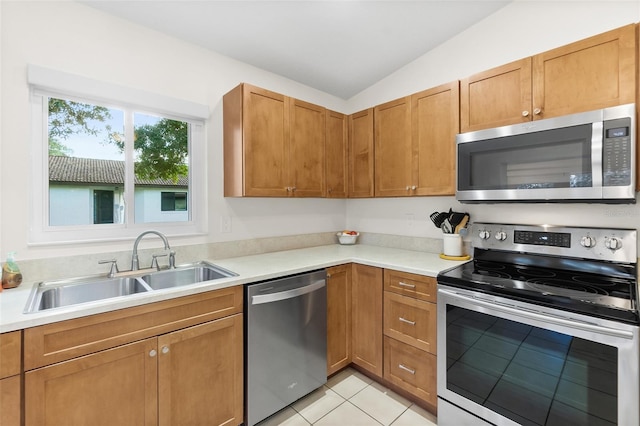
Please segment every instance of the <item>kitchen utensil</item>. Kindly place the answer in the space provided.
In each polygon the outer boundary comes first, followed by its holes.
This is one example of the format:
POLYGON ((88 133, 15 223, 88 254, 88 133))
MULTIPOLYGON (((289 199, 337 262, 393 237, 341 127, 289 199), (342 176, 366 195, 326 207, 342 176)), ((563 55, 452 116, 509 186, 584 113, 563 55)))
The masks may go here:
POLYGON ((439 212, 435 211, 437 212, 433 212, 430 216, 430 218, 436 227, 441 228, 442 224, 443 221, 448 217, 448 213, 439 212))
POLYGON ((442 232, 446 234, 450 234, 453 233, 453 227, 450 222, 448 218, 445 218, 441 225, 442 232))
POLYGON ((452 227, 452 232, 463 219, 466 214, 467 213, 455 212, 451 212, 450 216, 449 217, 449 221, 452 227))
POLYGON ((461 230, 466 227, 467 224, 470 217, 469 215, 465 213, 461 221, 455 226, 454 231, 455 234, 460 234, 461 230))

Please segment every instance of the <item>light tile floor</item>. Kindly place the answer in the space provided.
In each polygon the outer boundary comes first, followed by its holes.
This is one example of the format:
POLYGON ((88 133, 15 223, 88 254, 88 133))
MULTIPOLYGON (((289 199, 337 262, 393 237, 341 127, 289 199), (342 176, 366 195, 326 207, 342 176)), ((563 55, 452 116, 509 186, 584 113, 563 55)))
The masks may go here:
POLYGON ((326 385, 261 422, 258 426, 307 426, 311 425, 326 426, 377 426, 381 425, 406 426, 436 426, 435 416, 390 390, 379 384, 353 369, 347 368, 329 379, 326 385))

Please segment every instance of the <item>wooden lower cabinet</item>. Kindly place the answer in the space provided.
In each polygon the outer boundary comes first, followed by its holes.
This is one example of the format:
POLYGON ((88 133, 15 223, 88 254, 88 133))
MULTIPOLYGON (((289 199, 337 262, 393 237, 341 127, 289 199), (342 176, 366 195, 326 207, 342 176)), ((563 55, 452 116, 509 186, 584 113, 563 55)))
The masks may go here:
POLYGON ((383 370, 382 318, 383 272, 381 268, 357 264, 353 264, 352 281, 352 362, 363 369, 377 376, 382 378, 383 370))
POLYGON ((31 425, 130 425, 157 425, 157 340, 152 338, 30 371, 25 374, 25 425, 31 425))
POLYGON ((347 366, 351 363, 351 287, 351 282, 352 264, 345 264, 332 267, 327 269, 327 375, 330 375, 338 371, 347 366))
POLYGON ((22 346, 22 331, 14 331, 0 334, 0 426, 19 426, 22 424, 21 413, 21 399, 22 385, 21 368, 22 346))
POLYGON ((385 361, 384 378, 390 382, 435 407, 437 403, 437 393, 436 385, 437 381, 436 356, 428 352, 419 349, 415 347, 401 342, 389 337, 385 336, 384 341, 384 355, 385 361))
POLYGON ((71 426, 102 425, 224 425, 235 426, 243 423, 243 340, 242 287, 238 286, 31 328, 24 331, 24 413, 26 426, 59 425, 71 426))
POLYGON ((415 396, 435 410, 437 402, 437 365, 436 361, 437 349, 437 314, 435 293, 436 283, 435 278, 385 269, 384 290, 384 379, 415 396))
POLYGON ((158 405, 160 426, 183 425, 238 425, 243 422, 243 400, 237 396, 243 394, 243 318, 241 314, 231 316, 158 337, 158 405))
POLYGON ((185 329, 30 371, 25 374, 25 399, 26 425, 163 425, 237 425, 243 422, 242 388, 243 384, 243 324, 242 313, 185 329))

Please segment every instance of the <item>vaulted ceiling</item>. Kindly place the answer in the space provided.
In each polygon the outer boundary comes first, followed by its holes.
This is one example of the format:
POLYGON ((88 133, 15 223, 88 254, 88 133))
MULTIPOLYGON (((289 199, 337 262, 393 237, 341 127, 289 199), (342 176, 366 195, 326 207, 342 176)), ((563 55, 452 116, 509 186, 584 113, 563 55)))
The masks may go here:
POLYGON ((154 0, 78 0, 84 4, 285 77, 344 99, 348 99, 508 4, 512 0, 458 0, 386 1, 312 1, 300 0, 278 1, 154 0))

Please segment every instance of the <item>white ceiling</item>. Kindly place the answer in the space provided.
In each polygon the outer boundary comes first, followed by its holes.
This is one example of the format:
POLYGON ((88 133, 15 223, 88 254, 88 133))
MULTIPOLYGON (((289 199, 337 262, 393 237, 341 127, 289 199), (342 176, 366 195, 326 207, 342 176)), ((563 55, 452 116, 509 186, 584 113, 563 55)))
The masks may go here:
POLYGON ((348 99, 506 5, 512 0, 463 0, 381 1, 314 1, 300 0, 278 1, 154 0, 78 0, 90 6, 288 78, 344 99, 348 99))

